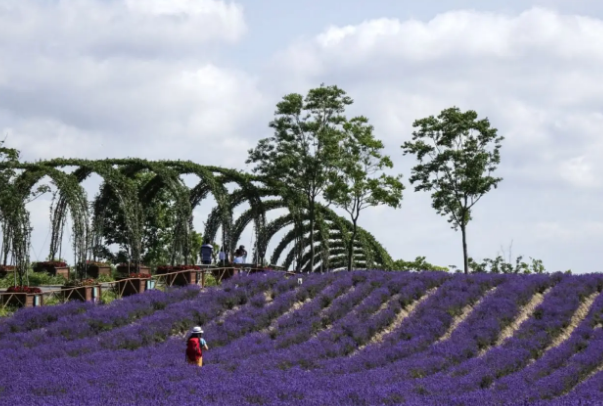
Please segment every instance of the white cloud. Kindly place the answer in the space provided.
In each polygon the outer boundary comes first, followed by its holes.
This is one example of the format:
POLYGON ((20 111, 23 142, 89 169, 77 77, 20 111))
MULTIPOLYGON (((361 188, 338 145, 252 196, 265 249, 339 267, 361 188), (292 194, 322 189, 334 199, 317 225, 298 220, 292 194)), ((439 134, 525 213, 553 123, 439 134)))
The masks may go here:
POLYGON ((28 54, 42 59, 60 56, 87 55, 96 58, 106 58, 118 55, 129 57, 143 56, 160 57, 164 54, 185 56, 199 53, 198 46, 212 40, 235 41, 241 38, 246 29, 242 8, 236 4, 229 4, 219 0, 172 1, 106 0, 62 0, 49 2, 38 0, 5 0, 0 7, 0 47, 18 50, 20 54, 28 54))
POLYGON ((598 179, 593 171, 593 165, 586 160, 584 156, 578 156, 580 157, 573 158, 562 163, 560 168, 561 176, 566 180, 572 184, 579 187, 595 187, 599 185, 598 179))
MULTIPOLYGON (((494 256, 500 245, 515 239, 517 254, 542 255, 546 263, 575 269, 578 261, 586 271, 587 257, 572 257, 573 264, 561 253, 574 249, 578 252, 602 236, 594 227, 579 226, 602 213, 594 201, 603 198, 598 174, 603 172, 603 141, 601 137, 603 97, 603 21, 595 18, 560 14, 549 9, 533 8, 515 15, 474 11, 453 11, 442 13, 427 21, 384 18, 365 21, 356 25, 332 26, 310 39, 298 41, 275 56, 270 68, 274 75, 281 72, 275 83, 294 83, 299 88, 315 86, 322 82, 339 85, 356 101, 350 113, 367 115, 375 126, 377 136, 383 139, 388 153, 407 180, 415 160, 401 155, 400 145, 411 137, 413 121, 454 105, 464 110, 476 110, 481 117, 488 117, 504 138, 499 174, 504 178, 499 189, 493 191, 476 206, 473 223, 469 227, 469 252, 475 257, 494 256), (542 249, 541 235, 558 236, 547 240, 548 249, 542 249), (570 232, 572 239, 560 238, 570 232)), ((361 222, 391 250, 394 257, 413 257, 419 254, 442 264, 461 263, 460 236, 451 232, 444 218, 437 216, 431 207, 428 195, 416 197, 409 186, 401 210, 387 215, 369 211, 361 222)))
POLYGON ((572 16, 565 16, 546 9, 534 8, 522 13, 518 16, 474 11, 453 11, 440 14, 427 22, 412 20, 402 21, 386 18, 367 21, 355 26, 350 25, 343 27, 332 26, 316 37, 315 43, 334 60, 343 57, 349 62, 363 63, 363 59, 369 56, 386 57, 397 56, 413 62, 427 62, 449 58, 468 57, 487 57, 506 60, 524 58, 537 53, 569 60, 577 58, 585 58, 590 61, 594 58, 601 60, 603 53, 598 43, 603 33, 603 27, 598 20, 586 17, 572 16))
MULTIPOLYGON (((247 31, 241 5, 207 0, 83 0, 61 1, 7 0, 0 5, 0 133, 9 133, 9 140, 28 160, 65 156, 96 158, 134 156, 152 158, 190 159, 207 164, 243 168, 247 149, 269 134, 268 124, 276 101, 287 92, 305 92, 323 82, 343 87, 357 102, 349 112, 369 116, 406 183, 414 159, 401 156, 400 145, 411 136, 413 121, 452 106, 476 110, 505 136, 500 173, 505 181, 476 207, 469 229, 469 252, 476 258, 493 255, 513 239, 515 253, 539 257, 554 268, 587 270, 601 241, 601 227, 591 220, 603 216, 601 185, 597 175, 603 171, 603 141, 599 133, 603 125, 603 20, 562 14, 537 7, 515 15, 474 11, 452 11, 439 14, 428 21, 381 18, 354 25, 332 26, 308 39, 299 39, 274 56, 266 70, 252 75, 240 57, 265 47, 265 43, 245 44, 233 54, 219 53, 225 45, 234 47, 247 31)), ((436 264, 460 264, 460 236, 431 208, 428 194, 415 194, 408 183, 402 210, 367 210, 359 220, 397 258, 413 258, 420 254, 436 264)), ((46 222, 37 227, 43 233, 34 238, 42 244, 48 226, 46 222)), ((210 208, 204 206, 195 213, 200 217, 210 208)))
MULTIPOLYGON (((242 6, 215 0, 176 1, 90 0, 47 2, 29 0, 5 2, 0 8, 0 115, 0 131, 11 133, 27 159, 47 158, 59 155, 91 158, 137 156, 152 158, 195 159, 221 165, 220 150, 233 155, 244 153, 248 147, 241 129, 254 127, 248 123, 265 103, 253 77, 243 71, 219 66, 212 61, 211 53, 205 54, 217 40, 236 41, 245 31, 242 6)), ((234 166, 241 166, 241 160, 225 159, 234 166)))

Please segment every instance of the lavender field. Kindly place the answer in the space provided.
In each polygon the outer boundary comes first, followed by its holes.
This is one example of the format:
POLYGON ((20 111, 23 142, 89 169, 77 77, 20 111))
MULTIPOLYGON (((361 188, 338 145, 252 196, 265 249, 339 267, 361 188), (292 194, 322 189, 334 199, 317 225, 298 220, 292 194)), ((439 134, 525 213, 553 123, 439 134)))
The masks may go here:
POLYGON ((169 292, 152 291, 105 305, 78 303, 19 311, 12 317, 0 321, 0 405, 249 405, 522 405, 531 404, 576 405, 599 404, 603 394, 603 275, 521 275, 421 273, 357 271, 304 276, 302 285, 282 274, 243 276, 229 280, 220 287, 203 290, 194 287, 177 289, 169 292), (203 369, 185 363, 185 332, 195 325, 203 326, 210 350, 204 354, 203 369))

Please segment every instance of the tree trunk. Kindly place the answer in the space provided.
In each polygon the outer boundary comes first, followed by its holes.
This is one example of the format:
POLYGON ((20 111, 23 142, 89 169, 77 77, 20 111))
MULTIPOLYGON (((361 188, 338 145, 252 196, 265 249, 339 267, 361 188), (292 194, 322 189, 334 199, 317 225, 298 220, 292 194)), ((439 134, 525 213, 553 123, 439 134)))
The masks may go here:
POLYGON ((314 227, 315 221, 314 216, 315 206, 314 208, 315 203, 314 198, 313 198, 310 203, 310 238, 310 246, 311 244, 310 250, 311 254, 310 265, 310 271, 308 272, 314 272, 314 258, 315 254, 314 239, 314 227))
POLYGON ((463 257, 464 273, 468 275, 468 255, 466 237, 466 226, 462 226, 461 229, 462 237, 463 253, 463 257))
POLYGON ((348 264, 348 271, 352 271, 353 262, 354 248, 354 244, 357 233, 357 219, 353 219, 352 224, 353 222, 353 228, 351 237, 349 243, 348 252, 348 256, 347 260, 348 264))

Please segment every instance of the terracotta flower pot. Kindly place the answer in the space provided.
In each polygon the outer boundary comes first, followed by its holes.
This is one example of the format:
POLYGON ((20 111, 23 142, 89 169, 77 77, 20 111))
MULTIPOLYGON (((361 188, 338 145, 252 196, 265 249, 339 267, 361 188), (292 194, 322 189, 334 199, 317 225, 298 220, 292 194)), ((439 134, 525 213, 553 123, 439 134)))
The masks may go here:
POLYGON ((67 287, 62 287, 63 293, 66 300, 70 300, 89 301, 91 302, 100 300, 102 289, 100 285, 91 285, 89 286, 77 287, 73 288, 67 287))
POLYGON ((192 265, 190 269, 187 268, 183 269, 185 266, 161 266, 157 268, 157 274, 160 275, 164 274, 168 274, 165 278, 165 283, 169 286, 185 286, 191 284, 197 284, 200 271, 199 272, 199 267, 193 268, 192 265))
POLYGON ((5 306, 24 307, 35 307, 43 305, 43 295, 34 293, 10 292, 0 294, 2 302, 5 306))
POLYGON ((128 266, 127 264, 121 264, 116 267, 116 269, 119 274, 126 275, 133 273, 137 273, 150 275, 151 274, 150 269, 150 267, 142 265, 139 265, 138 269, 133 265, 128 266))
POLYGON ((143 293, 146 289, 148 278, 135 278, 123 277, 119 278, 116 284, 116 288, 121 295, 122 296, 128 296, 136 294, 143 293))
POLYGON ((111 268, 109 265, 89 265, 87 268, 86 272, 87 276, 91 278, 95 278, 95 279, 102 275, 106 276, 110 276, 112 275, 111 268))
POLYGON ((56 265, 50 264, 39 263, 33 268, 34 272, 46 272, 53 276, 61 276, 65 278, 65 279, 69 279, 70 275, 70 268, 67 266, 56 265))

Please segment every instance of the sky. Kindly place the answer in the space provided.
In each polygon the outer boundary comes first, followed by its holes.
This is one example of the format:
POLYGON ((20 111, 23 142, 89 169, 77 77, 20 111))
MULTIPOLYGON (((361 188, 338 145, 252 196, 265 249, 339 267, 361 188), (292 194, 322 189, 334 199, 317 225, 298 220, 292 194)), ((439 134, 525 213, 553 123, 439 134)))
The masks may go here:
MULTIPOLYGON (((271 133, 268 126, 278 102, 286 93, 304 93, 322 83, 342 87, 355 101, 346 114, 367 116, 394 163, 394 172, 403 174, 406 188, 401 209, 372 208, 362 212, 359 224, 372 233, 396 260, 425 256, 429 262, 444 266, 462 264, 461 236, 431 206, 430 194, 415 191, 408 181, 415 158, 402 155, 401 145, 412 137, 412 122, 453 106, 478 112, 504 137, 498 174, 505 180, 476 205, 468 231, 469 255, 478 260, 502 254, 542 259, 548 271, 572 269, 575 273, 598 272, 603 242, 602 172, 603 168, 603 40, 603 2, 594 0, 552 1, 451 1, 353 0, 307 0, 294 2, 267 0, 1 0, 0 5, 0 135, 28 161, 61 157, 97 159, 131 157, 154 159, 185 159, 204 164, 248 170, 247 151, 271 133)), ((29 204, 32 217, 32 260, 42 260, 48 253, 50 195, 29 204)), ((195 209, 195 227, 200 230, 211 207, 210 202, 195 209)), ((96 193, 100 179, 92 179, 84 185, 90 198, 96 193)))

